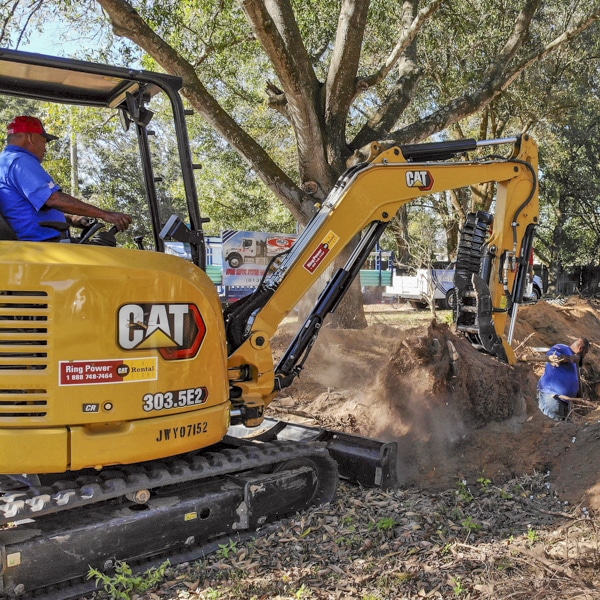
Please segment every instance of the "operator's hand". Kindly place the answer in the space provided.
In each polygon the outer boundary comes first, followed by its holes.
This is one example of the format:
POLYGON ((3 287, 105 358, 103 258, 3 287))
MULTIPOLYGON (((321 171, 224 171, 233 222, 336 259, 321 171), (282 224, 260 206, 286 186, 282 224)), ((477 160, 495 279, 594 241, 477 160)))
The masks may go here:
POLYGON ((117 227, 118 231, 125 231, 129 227, 132 222, 132 217, 129 215, 124 213, 113 211, 105 211, 105 215, 101 218, 106 221, 113 224, 117 227))
POLYGON ((68 223, 72 226, 82 229, 86 228, 94 222, 94 218, 77 215, 65 214, 68 223))
POLYGON ((560 355, 556 353, 552 353, 548 358, 548 362, 554 367, 558 367, 560 363, 564 362, 563 361, 563 356, 560 355))

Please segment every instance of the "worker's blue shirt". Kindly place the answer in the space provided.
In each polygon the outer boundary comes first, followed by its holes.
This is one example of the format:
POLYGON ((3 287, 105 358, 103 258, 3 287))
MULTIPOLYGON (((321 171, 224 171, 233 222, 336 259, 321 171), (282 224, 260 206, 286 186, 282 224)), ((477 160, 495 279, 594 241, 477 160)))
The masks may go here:
POLYGON ((8 145, 0 155, 0 211, 14 230, 19 240, 44 241, 56 239, 60 236, 56 229, 41 226, 40 222, 51 221, 67 222, 64 213, 57 209, 46 207, 45 203, 52 194, 61 189, 42 166, 37 156, 27 150, 15 145, 8 145))
MULTIPOLYGON (((538 388, 541 392, 567 396, 572 397, 577 397, 579 390, 579 384, 578 363, 564 362, 555 367, 550 363, 546 364, 545 371, 538 383, 538 388)), ((555 344, 545 355, 550 357, 553 353, 562 356, 569 357, 574 355, 573 351, 569 346, 562 344, 555 344)))

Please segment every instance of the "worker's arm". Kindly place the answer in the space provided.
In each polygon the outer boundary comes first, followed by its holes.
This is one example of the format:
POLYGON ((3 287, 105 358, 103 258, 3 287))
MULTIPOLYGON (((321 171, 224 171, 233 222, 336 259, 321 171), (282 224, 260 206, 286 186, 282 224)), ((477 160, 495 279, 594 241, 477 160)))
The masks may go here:
POLYGON ((60 210, 66 213, 88 217, 98 218, 115 225, 119 231, 123 231, 127 229, 132 221, 131 216, 117 211, 107 211, 95 206, 82 201, 68 194, 61 191, 56 191, 50 196, 46 202, 46 206, 60 210))

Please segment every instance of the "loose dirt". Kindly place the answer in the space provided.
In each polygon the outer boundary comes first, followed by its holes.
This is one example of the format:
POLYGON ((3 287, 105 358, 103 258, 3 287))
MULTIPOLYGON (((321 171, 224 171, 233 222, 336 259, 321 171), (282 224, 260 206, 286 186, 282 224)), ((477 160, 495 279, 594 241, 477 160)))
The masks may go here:
MULTIPOLYGON (((499 483, 524 474, 547 471, 557 495, 573 504, 581 503, 594 510, 600 509, 600 479, 597 466, 600 459, 600 404, 600 304, 573 298, 563 304, 542 302, 520 308, 513 346, 520 361, 512 367, 476 350, 462 335, 455 333, 450 325, 431 320, 427 326, 413 327, 405 321, 400 325, 391 321, 374 323, 364 330, 335 330, 324 327, 299 379, 270 405, 269 413, 278 418, 399 442, 398 478, 403 488, 440 491, 456 485, 458 480, 474 481, 483 478, 499 483), (593 404, 575 409, 569 422, 556 422, 544 416, 537 407, 535 387, 544 367, 539 350, 557 343, 570 343, 582 335, 593 343, 582 370, 584 398, 593 404)), ((273 343, 275 354, 284 350, 296 328, 291 323, 281 328, 273 343)), ((373 313, 390 307, 369 307, 373 313)))

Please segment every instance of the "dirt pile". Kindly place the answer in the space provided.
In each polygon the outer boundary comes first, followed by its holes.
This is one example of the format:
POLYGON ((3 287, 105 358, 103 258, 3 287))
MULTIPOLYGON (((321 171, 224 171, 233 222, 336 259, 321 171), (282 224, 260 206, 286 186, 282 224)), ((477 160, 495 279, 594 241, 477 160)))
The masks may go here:
MULTIPOLYGON (((519 358, 528 360, 511 367, 474 349, 464 337, 455 334, 448 325, 434 322, 424 327, 397 326, 393 322, 377 323, 362 331, 334 330, 324 328, 300 378, 271 405, 270 412, 279 418, 304 422, 399 442, 398 476, 403 486, 439 490, 455 485, 458 479, 474 480, 484 478, 499 481, 535 471, 550 471, 557 492, 571 502, 583 501, 592 508, 600 508, 600 485, 597 481, 596 458, 600 459, 600 410, 595 412, 589 407, 579 408, 568 423, 556 423, 538 412, 534 389, 544 364, 531 359, 541 355, 534 350, 557 343, 569 343, 580 336, 588 337, 593 344, 582 373, 586 399, 596 403, 600 386, 600 309, 592 303, 574 299, 563 305, 541 302, 520 309, 513 345, 519 358)), ((274 342, 275 352, 284 350, 295 328, 287 326, 280 331, 274 342)))

